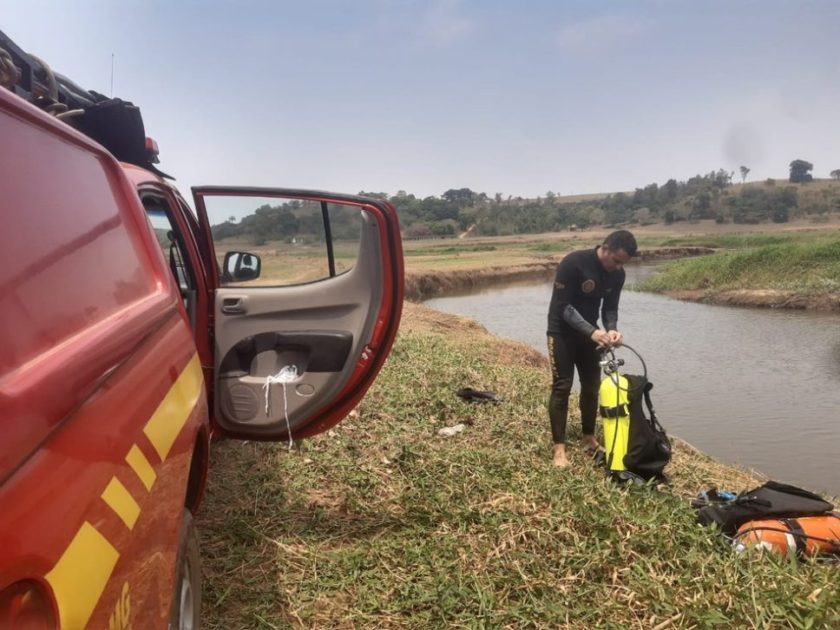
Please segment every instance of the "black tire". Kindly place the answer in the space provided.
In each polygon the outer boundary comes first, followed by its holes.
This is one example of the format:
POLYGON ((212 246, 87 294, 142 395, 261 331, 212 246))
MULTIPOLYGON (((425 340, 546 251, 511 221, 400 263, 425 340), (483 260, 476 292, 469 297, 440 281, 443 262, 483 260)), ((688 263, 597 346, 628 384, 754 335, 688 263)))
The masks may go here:
POLYGON ((199 630, 200 626, 201 588, 201 565, 197 534, 190 510, 185 508, 183 512, 182 522, 177 559, 175 579, 169 626, 169 630, 199 630))

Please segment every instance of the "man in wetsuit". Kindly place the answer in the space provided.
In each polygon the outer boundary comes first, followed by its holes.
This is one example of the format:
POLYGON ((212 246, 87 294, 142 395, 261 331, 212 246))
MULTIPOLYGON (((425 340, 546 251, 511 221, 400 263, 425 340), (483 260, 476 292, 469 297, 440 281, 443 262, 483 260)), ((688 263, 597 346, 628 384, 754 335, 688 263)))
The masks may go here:
POLYGON ((549 404, 549 414, 554 445, 554 466, 568 467, 565 443, 569 396, 576 366, 580 382, 580 406, 583 436, 581 441, 585 449, 596 452, 599 446, 594 434, 597 408, 600 375, 598 348, 621 345, 623 337, 617 328, 619 298, 625 279, 624 265, 638 251, 635 239, 630 231, 620 230, 609 234, 602 244, 593 249, 574 251, 563 258, 558 267, 548 317, 548 348, 553 380, 549 404), (603 329, 597 327, 599 307, 603 329))

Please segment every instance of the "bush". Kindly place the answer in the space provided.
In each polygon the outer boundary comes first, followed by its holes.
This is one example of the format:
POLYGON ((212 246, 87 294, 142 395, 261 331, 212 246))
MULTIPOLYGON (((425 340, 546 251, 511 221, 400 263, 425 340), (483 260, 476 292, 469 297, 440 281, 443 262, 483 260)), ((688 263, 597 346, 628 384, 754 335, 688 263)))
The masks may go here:
POLYGON ((789 212, 788 208, 784 207, 775 210, 772 215, 772 221, 775 223, 785 223, 789 221, 789 212))

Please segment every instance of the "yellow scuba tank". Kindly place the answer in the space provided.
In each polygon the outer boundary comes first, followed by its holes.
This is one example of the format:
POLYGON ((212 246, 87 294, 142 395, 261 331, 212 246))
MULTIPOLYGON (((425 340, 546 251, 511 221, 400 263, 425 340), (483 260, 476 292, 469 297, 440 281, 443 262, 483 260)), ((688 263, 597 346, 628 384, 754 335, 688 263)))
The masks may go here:
POLYGON ((606 466, 609 471, 622 471, 626 470, 624 459, 628 449, 629 439, 629 402, 628 397, 629 385, 628 380, 615 369, 605 370, 607 374, 600 384, 599 395, 600 414, 603 421, 604 447, 606 455, 606 466))

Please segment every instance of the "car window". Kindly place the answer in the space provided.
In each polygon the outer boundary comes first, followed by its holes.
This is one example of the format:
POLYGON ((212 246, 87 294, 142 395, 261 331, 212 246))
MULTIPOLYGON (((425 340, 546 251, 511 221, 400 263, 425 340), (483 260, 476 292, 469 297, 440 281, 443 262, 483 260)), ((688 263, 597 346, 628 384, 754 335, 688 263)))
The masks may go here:
POLYGON ((173 222, 165 200, 155 197, 145 197, 143 202, 149 222, 177 285, 191 324, 194 330, 196 319, 196 283, 190 261, 186 253, 182 236, 177 228, 177 224, 173 222))
POLYGON ((356 206, 309 200, 249 197, 210 197, 206 201, 220 274, 220 286, 286 286, 315 282, 339 275, 352 269, 357 260, 362 227, 362 211, 356 206), (235 278, 234 265, 240 270, 245 268, 254 269, 253 274, 246 272, 235 278), (259 268, 254 267, 258 258, 259 268))

